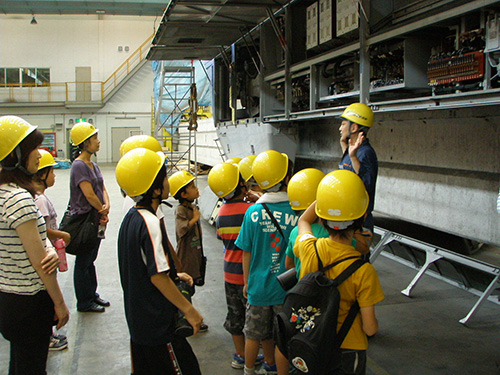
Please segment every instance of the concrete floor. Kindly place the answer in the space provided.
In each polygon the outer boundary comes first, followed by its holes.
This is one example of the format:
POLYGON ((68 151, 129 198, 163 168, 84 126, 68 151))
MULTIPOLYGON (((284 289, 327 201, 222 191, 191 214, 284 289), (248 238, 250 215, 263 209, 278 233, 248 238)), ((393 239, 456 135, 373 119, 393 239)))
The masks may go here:
MULTIPOLYGON (((500 362, 500 306, 487 301, 466 327, 457 322, 468 313, 477 300, 477 296, 429 276, 424 276, 413 292, 413 299, 400 294, 415 276, 416 271, 381 255, 375 263, 386 297, 376 308, 381 330, 370 341, 368 355, 368 375, 410 375, 447 374, 500 375, 496 362, 500 362)), ((116 256, 116 238, 122 216, 122 198, 115 180, 113 164, 102 166, 106 186, 111 196, 112 207, 109 226, 96 263, 99 281, 99 291, 103 297, 110 300, 112 305, 103 314, 81 313, 76 312, 71 270, 74 259, 69 255, 69 272, 58 275, 71 315, 69 323, 62 331, 68 336, 70 344, 67 350, 49 353, 48 374, 66 375, 70 374, 89 375, 97 374, 120 375, 130 373, 129 336, 125 319, 116 256)), ((194 304, 201 312, 210 328, 208 332, 189 339, 197 355, 204 374, 211 375, 243 373, 230 367, 233 350, 231 337, 222 327, 226 312, 222 272, 223 255, 221 242, 215 237, 215 228, 203 221, 205 253, 208 257, 207 282, 194 297, 194 304)), ((57 178, 56 185, 47 191, 61 218, 67 204, 69 193, 69 170, 56 170, 57 178)), ((0 337, 0 375, 8 372, 9 351, 8 342, 0 337)), ((171 240, 175 243, 172 209, 167 209, 167 223, 171 240)), ((206 176, 199 178, 200 193, 206 185, 206 176)))

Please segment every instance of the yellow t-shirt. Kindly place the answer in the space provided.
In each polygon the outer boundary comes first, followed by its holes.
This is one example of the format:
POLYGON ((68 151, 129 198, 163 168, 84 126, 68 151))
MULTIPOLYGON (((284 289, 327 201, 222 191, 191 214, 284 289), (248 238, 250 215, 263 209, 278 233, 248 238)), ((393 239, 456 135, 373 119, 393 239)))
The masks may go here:
MULTIPOLYGON (((360 268, 345 281, 338 288, 341 295, 341 299, 337 332, 339 330, 347 315, 353 303, 357 300, 361 308, 374 305, 385 298, 376 272, 374 268, 371 264, 367 263, 360 268)), ((318 263, 314 245, 315 241, 319 254, 324 266, 326 266, 337 261, 348 257, 361 255, 351 246, 342 244, 334 241, 329 238, 316 239, 309 231, 299 236, 296 241, 294 248, 294 254, 300 258, 301 263, 300 278, 307 274, 318 270, 318 263)), ((353 324, 340 348, 359 350, 366 350, 368 346, 367 336, 362 329, 361 314, 357 314, 353 324)), ((336 277, 351 264, 357 259, 353 259, 341 263, 327 271, 326 275, 333 280, 336 277)))

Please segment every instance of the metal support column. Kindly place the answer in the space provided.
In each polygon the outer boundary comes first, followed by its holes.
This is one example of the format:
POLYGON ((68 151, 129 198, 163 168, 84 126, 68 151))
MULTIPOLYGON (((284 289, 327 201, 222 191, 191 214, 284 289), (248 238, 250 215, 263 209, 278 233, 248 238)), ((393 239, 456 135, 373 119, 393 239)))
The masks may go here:
POLYGON ((360 59, 360 102, 366 104, 369 102, 370 88, 370 64, 369 47, 367 42, 369 31, 369 14, 367 14, 367 9, 369 9, 369 2, 360 0, 358 3, 359 23, 360 59))

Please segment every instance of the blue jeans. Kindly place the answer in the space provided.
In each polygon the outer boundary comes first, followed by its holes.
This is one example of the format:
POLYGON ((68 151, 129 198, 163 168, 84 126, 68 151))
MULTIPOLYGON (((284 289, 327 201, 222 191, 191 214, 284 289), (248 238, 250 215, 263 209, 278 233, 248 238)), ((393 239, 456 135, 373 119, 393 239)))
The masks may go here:
POLYGON ((94 263, 97 257, 100 244, 100 240, 99 239, 95 246, 82 254, 76 256, 74 267, 74 287, 77 300, 77 309, 82 310, 88 309, 92 304, 97 296, 97 276, 94 263))

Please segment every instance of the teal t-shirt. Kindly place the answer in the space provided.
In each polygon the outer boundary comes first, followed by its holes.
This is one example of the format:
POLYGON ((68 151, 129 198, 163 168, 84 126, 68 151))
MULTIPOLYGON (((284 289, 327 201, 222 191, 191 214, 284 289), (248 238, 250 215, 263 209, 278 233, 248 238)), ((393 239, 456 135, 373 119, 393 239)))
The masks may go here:
POLYGON ((245 214, 239 235, 235 243, 238 248, 251 253, 251 259, 247 290, 249 304, 257 306, 270 306, 282 304, 286 293, 280 285, 276 277, 285 271, 285 258, 286 244, 290 233, 297 223, 298 217, 291 207, 288 200, 275 203, 266 203, 268 207, 280 225, 285 237, 281 239, 281 235, 269 217, 262 204, 256 204, 248 208, 245 214))
MULTIPOLYGON (((289 242, 286 251, 286 255, 293 259, 297 273, 297 275, 300 275, 300 260, 294 253, 294 247, 296 239, 298 235, 298 227, 295 227, 292 231, 289 238, 289 242)), ((325 238, 329 237, 329 232, 325 229, 323 225, 319 223, 315 223, 311 225, 313 235, 317 238, 325 238)))

